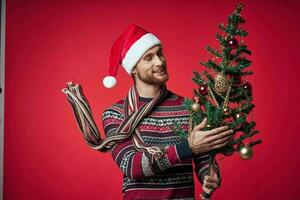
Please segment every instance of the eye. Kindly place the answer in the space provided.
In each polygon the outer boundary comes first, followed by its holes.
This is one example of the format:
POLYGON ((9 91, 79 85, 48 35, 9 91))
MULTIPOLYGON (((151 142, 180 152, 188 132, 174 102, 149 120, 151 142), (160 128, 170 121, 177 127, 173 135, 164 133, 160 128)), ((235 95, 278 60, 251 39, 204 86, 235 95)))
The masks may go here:
POLYGON ((151 61, 152 57, 150 56, 149 55, 146 59, 146 61, 151 61))

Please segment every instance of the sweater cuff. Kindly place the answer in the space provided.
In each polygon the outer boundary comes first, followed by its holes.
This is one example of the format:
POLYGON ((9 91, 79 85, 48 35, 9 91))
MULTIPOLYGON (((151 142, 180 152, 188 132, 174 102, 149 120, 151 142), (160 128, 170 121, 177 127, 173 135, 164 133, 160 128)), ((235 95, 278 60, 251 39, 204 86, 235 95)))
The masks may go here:
POLYGON ((181 142, 176 144, 176 149, 180 160, 183 160, 191 156, 192 156, 192 152, 189 146, 188 139, 183 139, 181 142))

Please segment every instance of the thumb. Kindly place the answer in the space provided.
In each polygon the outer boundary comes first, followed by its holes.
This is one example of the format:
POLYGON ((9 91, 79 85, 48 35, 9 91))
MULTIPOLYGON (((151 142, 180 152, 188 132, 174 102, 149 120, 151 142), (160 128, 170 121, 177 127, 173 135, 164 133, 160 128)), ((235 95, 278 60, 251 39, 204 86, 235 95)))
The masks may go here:
POLYGON ((206 125, 207 121, 207 118, 204 118, 202 122, 194 127, 194 130, 199 130, 203 129, 206 125))

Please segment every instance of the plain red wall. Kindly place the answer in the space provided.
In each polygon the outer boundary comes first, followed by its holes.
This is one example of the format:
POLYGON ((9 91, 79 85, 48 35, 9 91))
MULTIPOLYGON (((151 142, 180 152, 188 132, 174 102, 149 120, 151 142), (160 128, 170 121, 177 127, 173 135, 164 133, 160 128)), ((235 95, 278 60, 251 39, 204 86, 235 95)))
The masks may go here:
MULTIPOLYGON (((90 103, 97 123, 102 133, 101 115, 105 108, 126 95, 132 83, 130 78, 123 69, 119 69, 118 84, 114 89, 108 90, 102 86, 102 78, 106 75, 110 49, 113 43, 128 24, 135 23, 154 33, 162 40, 170 75, 168 88, 179 94, 190 97, 195 86, 191 80, 193 70, 203 70, 198 62, 207 60, 208 54, 204 48, 206 44, 216 45, 215 33, 218 24, 225 21, 228 14, 232 12, 236 1, 176 1, 172 0, 132 1, 77 1, 57 0, 23 1, 12 0, 7 2, 5 102, 4 196, 4 200, 35 199, 39 200, 100 199, 121 199, 122 174, 109 154, 103 154, 91 149, 84 141, 75 122, 75 118, 65 95, 61 91, 67 81, 75 81, 81 83, 85 94, 90 103)), ((299 191, 298 181, 299 175, 299 123, 298 115, 299 93, 299 16, 297 12, 300 8, 299 1, 253 1, 244 1, 245 9, 242 14, 247 21, 244 27, 250 35, 244 40, 253 54, 250 58, 253 62, 252 69, 255 73, 248 81, 252 82, 255 107, 254 112, 254 119, 260 132, 259 138, 263 139, 264 143, 256 147, 252 161, 244 161, 237 154, 221 161, 223 181, 222 186, 214 195, 213 199, 249 200, 258 199, 296 199, 299 191)), ((200 192, 200 185, 197 181, 196 186, 197 200, 200 192)))

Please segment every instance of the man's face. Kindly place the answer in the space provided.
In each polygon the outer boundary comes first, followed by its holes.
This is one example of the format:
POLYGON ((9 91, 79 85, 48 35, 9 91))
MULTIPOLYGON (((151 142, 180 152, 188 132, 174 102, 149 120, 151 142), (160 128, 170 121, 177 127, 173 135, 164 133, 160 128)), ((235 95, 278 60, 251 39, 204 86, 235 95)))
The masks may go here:
POLYGON ((161 45, 156 45, 147 51, 139 61, 136 66, 132 72, 135 79, 137 82, 137 79, 147 84, 154 85, 159 85, 166 82, 169 78, 167 71, 165 58, 162 52, 162 48, 161 45))

